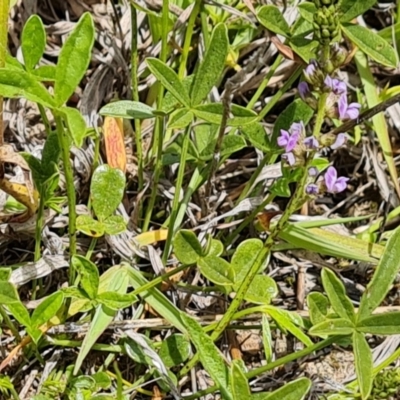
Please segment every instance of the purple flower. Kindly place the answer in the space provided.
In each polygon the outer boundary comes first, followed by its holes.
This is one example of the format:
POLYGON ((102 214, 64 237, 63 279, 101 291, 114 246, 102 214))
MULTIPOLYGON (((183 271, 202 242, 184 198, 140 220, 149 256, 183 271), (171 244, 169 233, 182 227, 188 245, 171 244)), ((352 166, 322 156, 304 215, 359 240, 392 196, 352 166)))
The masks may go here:
POLYGON ((350 179, 346 177, 337 177, 337 172, 335 168, 331 166, 330 166, 324 176, 324 179, 327 190, 330 193, 337 193, 341 192, 345 190, 347 186, 347 181, 350 179))
POLYGON ((319 143, 317 139, 313 136, 308 136, 310 137, 305 138, 303 142, 307 149, 310 150, 315 150, 319 148, 319 143))
POLYGON ((295 132, 291 134, 288 131, 281 129, 281 135, 278 137, 277 142, 278 146, 285 148, 286 153, 287 152, 291 152, 296 146, 300 137, 299 133, 295 132))
POLYGON ((360 104, 355 102, 351 103, 348 105, 347 97, 345 93, 344 93, 340 96, 338 104, 339 116, 341 120, 352 119, 356 119, 359 115, 361 106, 360 104))
POLYGON ((311 177, 315 177, 317 176, 319 172, 317 168, 315 167, 310 167, 308 170, 308 175, 311 177))
POLYGON ((288 152, 281 155, 282 159, 287 162, 290 166, 293 166, 295 164, 296 160, 294 154, 292 152, 288 152))
POLYGON ((341 133, 337 135, 336 140, 330 147, 334 150, 337 149, 342 146, 347 142, 348 138, 346 134, 345 133, 341 133))
POLYGON ((347 92, 347 88, 345 82, 338 80, 340 79, 332 78, 328 75, 327 75, 324 81, 325 85, 332 90, 333 93, 337 95, 344 94, 347 92))
POLYGON ((319 189, 318 185, 314 184, 308 184, 305 190, 308 195, 318 195, 319 191, 319 189))
POLYGON ((312 59, 305 69, 304 72, 305 77, 310 81, 315 75, 316 74, 318 65, 316 60, 312 59))
POLYGON ((299 83, 298 88, 298 92, 302 100, 305 100, 306 96, 308 96, 310 93, 310 89, 308 83, 304 81, 303 81, 299 83))
POLYGON ((291 126, 289 130, 292 135, 294 134, 299 135, 299 137, 303 135, 304 130, 304 126, 302 122, 296 123, 295 121, 291 126))

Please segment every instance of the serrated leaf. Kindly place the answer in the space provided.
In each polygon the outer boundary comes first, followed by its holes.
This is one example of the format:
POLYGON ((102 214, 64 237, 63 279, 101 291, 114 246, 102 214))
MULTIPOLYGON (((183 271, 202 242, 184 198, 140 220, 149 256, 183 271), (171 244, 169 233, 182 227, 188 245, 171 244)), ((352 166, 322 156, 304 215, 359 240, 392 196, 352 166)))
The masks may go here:
POLYGON ((77 109, 69 107, 63 107, 59 109, 62 114, 68 128, 70 134, 74 143, 76 147, 81 147, 83 143, 83 140, 86 136, 86 123, 81 113, 77 109))
POLYGON ((55 104, 54 100, 43 85, 33 76, 22 70, 0 68, 0 95, 10 98, 18 98, 23 97, 30 101, 41 104, 46 107, 53 108, 55 104))
POLYGON ((42 22, 39 16, 34 14, 27 20, 24 26, 21 37, 21 48, 24 60, 24 63, 27 70, 32 70, 40 60, 44 52, 46 43, 46 35, 44 27, 42 22))
POLYGON ((78 272, 80 276, 80 285, 87 294, 90 299, 95 299, 97 296, 99 285, 99 275, 97 266, 89 260, 82 256, 78 255, 72 257, 72 265, 78 272))
POLYGON ((147 58, 146 61, 148 66, 150 70, 153 74, 170 93, 183 105, 188 108, 190 108, 190 99, 188 93, 186 89, 183 85, 175 71, 160 60, 153 58, 147 58))
POLYGON ((76 229, 81 232, 91 237, 97 238, 103 236, 105 232, 105 228, 103 223, 98 221, 94 219, 89 215, 79 215, 76 220, 76 229))
POLYGON ((325 320, 328 313, 329 302, 326 296, 321 293, 317 292, 311 292, 307 297, 307 304, 309 311, 310 319, 313 325, 316 325, 321 322, 325 320))
POLYGON ((256 149, 260 150, 265 153, 270 152, 271 148, 269 139, 267 134, 264 128, 260 122, 255 122, 246 125, 241 128, 241 132, 245 137, 256 149))
POLYGON ((160 348, 159 355, 162 359, 166 367, 170 368, 178 365, 184 362, 189 358, 191 350, 190 347, 190 343, 186 336, 180 334, 173 334, 169 336, 164 340, 163 340, 160 348))
POLYGON ((273 32, 281 35, 285 37, 290 37, 290 28, 288 24, 279 9, 279 8, 273 5, 263 5, 257 15, 257 17, 260 23, 269 30, 273 32))
POLYGON ((368 55, 377 62, 386 66, 395 68, 397 64, 396 51, 384 39, 369 29, 359 25, 347 24, 348 23, 342 25, 343 33, 362 51, 368 55))
POLYGON ((218 285, 225 286, 229 286, 233 285, 234 281, 234 272, 230 264, 225 260, 219 257, 211 255, 199 259, 197 263, 201 273, 208 279, 214 283, 218 285))
POLYGON ((354 308, 350 300, 346 294, 345 288, 343 284, 337 276, 330 269, 324 268, 321 275, 323 286, 326 292, 333 309, 339 316, 350 321, 350 322, 354 323, 355 319, 355 315, 354 308))
POLYGON ((220 78, 223 71, 228 53, 229 42, 228 37, 227 28, 225 24, 219 23, 214 28, 204 59, 195 75, 190 94, 191 101, 191 105, 195 106, 199 104, 204 100, 211 90, 213 86, 215 86, 220 78))
POLYGON ((376 335, 385 335, 400 334, 400 312, 386 312, 388 313, 372 315, 357 322, 357 331, 365 333, 370 333, 376 335))
POLYGON ((353 332, 353 347, 355 363, 356 370, 359 387, 361 394, 362 399, 368 399, 372 389, 373 377, 372 375, 373 371, 373 362, 371 350, 363 334, 358 332, 353 332))
POLYGON ((125 176, 122 171, 112 168, 106 164, 97 167, 93 175, 90 192, 91 192, 92 206, 96 215, 100 221, 109 217, 117 208, 123 198, 125 187, 125 176))
POLYGON ((90 13, 86 12, 82 16, 72 32, 63 45, 58 59, 54 89, 55 100, 58 107, 62 106, 74 92, 84 75, 89 65, 91 57, 91 52, 94 42, 94 25, 92 17, 90 13))
POLYGON ((342 14, 340 18, 340 22, 345 22, 350 21, 372 8, 377 1, 378 0, 341 0, 339 8, 342 14))
POLYGON ((183 264, 187 265, 196 263, 199 258, 203 256, 203 251, 200 243, 196 235, 192 231, 186 230, 179 230, 173 239, 174 252, 179 261, 183 264))
POLYGON ((182 312, 182 319, 188 331, 190 339, 195 346, 203 366, 210 375, 221 392, 225 400, 232 400, 233 398, 229 388, 229 371, 222 355, 215 345, 212 339, 205 333, 200 325, 193 319, 182 312))
POLYGON ((382 302, 385 298, 391 287, 395 278, 400 270, 400 228, 397 228, 393 233, 387 243, 383 254, 371 280, 362 296, 358 318, 364 318, 373 312, 382 302))
MULTIPOLYGON (((211 103, 199 105, 192 109, 193 112, 197 117, 213 124, 220 125, 222 121, 222 117, 224 110, 224 106, 220 103, 211 103)), ((234 127, 245 125, 256 121, 258 117, 254 112, 238 105, 232 104, 231 107, 231 113, 233 114, 233 118, 228 118, 227 123, 228 126, 236 126, 234 127)))
POLYGON ((103 115, 116 118, 135 119, 149 119, 155 117, 153 108, 141 102, 125 100, 118 101, 112 102, 102 107, 99 112, 100 115, 103 115))

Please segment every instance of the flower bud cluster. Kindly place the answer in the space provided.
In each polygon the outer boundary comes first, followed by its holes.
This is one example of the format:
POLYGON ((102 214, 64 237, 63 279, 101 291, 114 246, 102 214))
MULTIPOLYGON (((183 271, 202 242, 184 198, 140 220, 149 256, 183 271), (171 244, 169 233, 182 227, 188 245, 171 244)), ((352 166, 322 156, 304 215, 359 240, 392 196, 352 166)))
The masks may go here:
MULTIPOLYGON (((339 16, 337 10, 337 8, 333 3, 328 6, 324 5, 318 9, 314 16, 313 23, 314 33, 314 37, 323 45, 330 43, 338 36, 340 31, 339 16)), ((318 1, 318 3, 322 3, 322 1, 318 1)))

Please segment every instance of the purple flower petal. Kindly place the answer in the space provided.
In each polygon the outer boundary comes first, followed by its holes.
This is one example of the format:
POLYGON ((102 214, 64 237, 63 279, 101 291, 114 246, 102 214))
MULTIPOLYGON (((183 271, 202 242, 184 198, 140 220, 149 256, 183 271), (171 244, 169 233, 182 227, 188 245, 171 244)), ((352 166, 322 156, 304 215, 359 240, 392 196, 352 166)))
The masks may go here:
POLYGON ((335 184, 337 179, 337 172, 335 168, 331 166, 330 166, 324 176, 325 185, 326 185, 328 192, 329 192, 333 193, 334 191, 335 184))
POLYGON ((330 147, 334 150, 337 149, 342 146, 347 142, 348 138, 346 134, 345 133, 341 133, 337 135, 336 140, 330 147))
POLYGON ((303 81, 304 82, 300 82, 298 86, 298 92, 302 100, 305 100, 306 96, 310 93, 310 89, 308 83, 303 81))
POLYGON ((308 170, 308 174, 310 177, 314 177, 318 175, 318 169, 315 167, 310 167, 308 170))
POLYGON ((338 106, 339 116, 341 120, 345 119, 347 110, 348 103, 347 100, 347 96, 345 93, 341 95, 339 99, 338 106))
POLYGON ((295 163, 296 162, 294 154, 290 152, 289 152, 282 154, 282 159, 287 162, 290 166, 293 166, 295 163))
POLYGON ((347 86, 346 86, 345 82, 342 81, 338 79, 333 79, 332 82, 332 88, 336 95, 337 94, 346 94, 347 90, 347 86))
POLYGON ((310 136, 310 137, 305 138, 303 142, 307 149, 311 150, 315 150, 319 148, 319 143, 317 139, 314 136, 310 136))
POLYGON ((290 135, 288 131, 281 129, 281 135, 277 138, 277 142, 278 146, 283 147, 285 147, 287 144, 290 138, 290 135))
POLYGON ((290 152, 297 146, 299 138, 300 135, 296 133, 293 133, 290 137, 286 146, 285 149, 286 152, 290 152))
POLYGON ((349 119, 355 119, 359 116, 360 112, 361 105, 358 103, 351 103, 348 107, 346 113, 346 117, 349 119))
POLYGON ((335 185, 334 186, 334 192, 332 193, 338 193, 344 191, 347 187, 347 183, 349 180, 349 178, 345 177, 339 177, 336 181, 335 185))
POLYGON ((316 70, 318 65, 316 60, 312 59, 314 60, 310 60, 310 64, 308 64, 304 71, 305 76, 309 79, 315 74, 316 70))
POLYGON ((328 75, 327 75, 324 81, 324 84, 329 88, 332 90, 333 90, 333 79, 328 75))
POLYGON ((318 195, 319 191, 319 189, 318 185, 314 184, 308 184, 306 187, 306 193, 309 195, 318 195))

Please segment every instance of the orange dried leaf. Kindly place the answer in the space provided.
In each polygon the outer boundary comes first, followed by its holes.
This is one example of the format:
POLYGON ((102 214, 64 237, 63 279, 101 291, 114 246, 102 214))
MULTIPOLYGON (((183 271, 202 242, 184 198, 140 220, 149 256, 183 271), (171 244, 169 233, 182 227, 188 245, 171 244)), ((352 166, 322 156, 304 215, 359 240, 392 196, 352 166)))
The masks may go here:
POLYGON ((127 162, 125 145, 124 141, 123 118, 118 118, 110 117, 106 116, 104 120, 103 131, 106 153, 107 163, 113 168, 117 168, 126 173, 126 166, 127 162))

